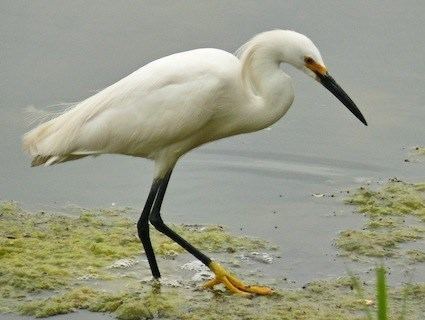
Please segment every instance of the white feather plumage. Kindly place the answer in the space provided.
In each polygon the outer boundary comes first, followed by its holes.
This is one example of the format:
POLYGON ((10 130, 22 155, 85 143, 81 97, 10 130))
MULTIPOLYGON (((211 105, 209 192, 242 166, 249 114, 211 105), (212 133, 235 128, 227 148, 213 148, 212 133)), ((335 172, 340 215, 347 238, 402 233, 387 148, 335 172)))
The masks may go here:
POLYGON ((156 162, 156 176, 161 176, 172 167, 181 155, 204 143, 232 135, 254 131, 267 127, 283 116, 289 108, 294 98, 291 80, 278 65, 287 62, 311 75, 308 70, 304 70, 304 56, 308 55, 323 63, 320 53, 307 37, 291 31, 275 30, 258 35, 241 47, 238 57, 219 49, 200 49, 174 54, 149 63, 126 77, 83 101, 64 113, 40 125, 26 134, 23 139, 23 147, 33 158, 33 165, 48 165, 80 158, 85 156, 109 153, 116 153, 152 159, 156 162))

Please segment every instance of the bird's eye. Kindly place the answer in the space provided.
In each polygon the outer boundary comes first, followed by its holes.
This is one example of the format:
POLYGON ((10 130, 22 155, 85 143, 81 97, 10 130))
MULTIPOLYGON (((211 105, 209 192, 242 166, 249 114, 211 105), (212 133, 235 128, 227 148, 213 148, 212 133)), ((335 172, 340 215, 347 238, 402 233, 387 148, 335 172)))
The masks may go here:
POLYGON ((310 64, 314 63, 314 59, 310 57, 305 57, 304 61, 305 61, 306 64, 310 64))

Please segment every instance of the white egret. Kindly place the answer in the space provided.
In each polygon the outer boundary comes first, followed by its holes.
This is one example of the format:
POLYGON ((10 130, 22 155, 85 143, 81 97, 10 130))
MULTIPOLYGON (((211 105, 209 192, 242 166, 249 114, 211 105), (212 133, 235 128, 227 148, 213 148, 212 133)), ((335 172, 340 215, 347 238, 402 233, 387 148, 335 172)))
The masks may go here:
POLYGON ((149 236, 149 222, 157 229, 172 239, 210 268, 217 277, 207 283, 206 288, 222 283, 232 292, 243 294, 271 294, 271 288, 246 285, 178 235, 163 222, 160 213, 161 206, 172 171, 179 158, 189 151, 207 142, 238 134, 253 132, 270 126, 286 113, 293 102, 294 96, 291 78, 282 70, 281 65, 287 63, 302 71, 320 83, 330 91, 366 126, 366 121, 355 104, 328 73, 318 49, 307 36, 288 30, 274 30, 258 34, 242 46, 237 56, 219 49, 200 49, 174 54, 149 63, 121 80, 79 103, 71 109, 25 134, 22 147, 32 156, 32 166, 43 165, 47 166, 92 155, 109 154, 122 154, 151 159, 155 162, 154 179, 145 205, 137 225, 138 234, 143 245, 154 278, 159 278, 160 274, 149 236))

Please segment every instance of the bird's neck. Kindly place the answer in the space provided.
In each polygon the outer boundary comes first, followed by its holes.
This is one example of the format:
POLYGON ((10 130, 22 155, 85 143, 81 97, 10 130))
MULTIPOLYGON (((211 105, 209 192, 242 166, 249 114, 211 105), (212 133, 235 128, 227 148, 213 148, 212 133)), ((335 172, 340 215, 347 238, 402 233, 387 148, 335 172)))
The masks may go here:
POLYGON ((252 94, 256 99, 252 99, 257 102, 252 109, 252 114, 259 129, 264 128, 269 126, 281 118, 286 113, 293 101, 294 96, 291 78, 280 69, 280 64, 283 63, 282 56, 270 46, 263 46, 257 42, 250 47, 246 48, 241 57, 241 65, 242 63, 241 74, 244 85, 252 94))

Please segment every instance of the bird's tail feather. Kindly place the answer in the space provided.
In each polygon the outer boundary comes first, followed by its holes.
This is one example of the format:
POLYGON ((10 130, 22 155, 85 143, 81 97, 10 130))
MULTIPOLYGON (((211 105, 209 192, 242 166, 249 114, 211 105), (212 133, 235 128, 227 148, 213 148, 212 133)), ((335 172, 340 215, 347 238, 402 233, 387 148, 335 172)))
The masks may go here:
POLYGON ((37 155, 33 157, 31 164, 32 167, 39 166, 41 165, 48 166, 56 164, 65 162, 79 159, 88 156, 88 154, 86 155, 80 155, 68 154, 70 155, 58 156, 47 156, 37 155))
POLYGON ((23 148, 32 158, 31 166, 41 166, 39 165, 49 166, 55 164, 78 159, 92 154, 96 154, 96 152, 76 150, 74 145, 75 137, 77 130, 81 125, 81 121, 75 121, 70 111, 75 107, 75 104, 63 104, 57 109, 63 109, 55 112, 46 112, 38 110, 34 108, 27 109, 26 112, 32 122, 47 120, 46 122, 42 123, 24 135, 22 143, 23 148))
POLYGON ((79 102, 63 102, 61 103, 47 106, 42 109, 37 108, 32 105, 27 106, 24 110, 24 117, 25 123, 29 126, 38 125, 42 123, 46 122, 61 115, 75 107, 79 102))

